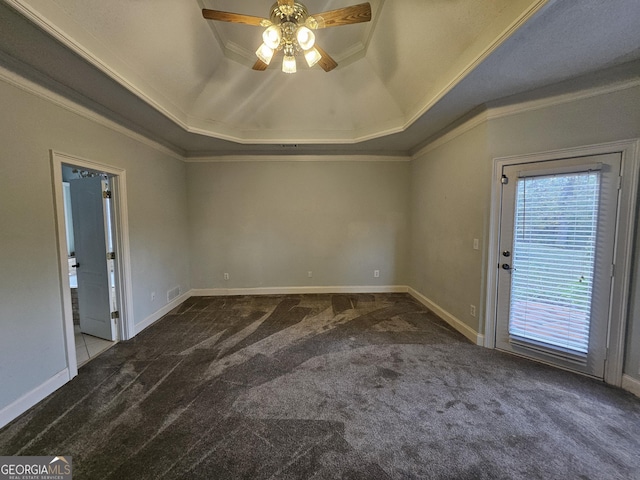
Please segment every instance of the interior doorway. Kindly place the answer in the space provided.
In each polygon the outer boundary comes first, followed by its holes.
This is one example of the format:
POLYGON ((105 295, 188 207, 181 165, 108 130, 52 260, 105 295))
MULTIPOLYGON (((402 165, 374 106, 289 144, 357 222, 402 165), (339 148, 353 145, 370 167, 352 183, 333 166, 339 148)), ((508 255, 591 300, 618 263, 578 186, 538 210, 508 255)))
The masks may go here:
POLYGON ((63 184, 65 192, 64 201, 70 281, 74 327, 74 335, 77 363, 81 366, 115 344, 117 340, 117 331, 114 314, 118 311, 118 304, 115 272, 112 209, 111 203, 110 176, 106 173, 93 170, 85 170, 69 165, 62 165, 63 184))
POLYGON ((112 346, 116 341, 129 339, 133 334, 133 318, 131 314, 132 296, 130 284, 130 268, 126 192, 126 178, 124 170, 95 162, 51 151, 52 171, 58 240, 63 327, 70 379, 77 375, 80 366, 112 346))

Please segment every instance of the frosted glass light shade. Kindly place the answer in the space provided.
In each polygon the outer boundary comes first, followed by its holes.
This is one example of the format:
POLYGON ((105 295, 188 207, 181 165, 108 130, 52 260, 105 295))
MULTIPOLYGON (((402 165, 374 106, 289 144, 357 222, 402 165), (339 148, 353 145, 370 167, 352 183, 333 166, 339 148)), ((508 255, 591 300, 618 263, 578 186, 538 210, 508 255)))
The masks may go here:
POLYGON ((321 55, 316 48, 312 48, 312 49, 307 50, 304 55, 309 67, 312 67, 318 63, 322 57, 321 55))
POLYGON ((263 34, 263 40, 265 45, 274 50, 278 47, 281 41, 282 37, 281 28, 275 25, 272 25, 265 30, 263 34))
POLYGON ((265 44, 263 43, 256 52, 257 57, 263 62, 268 65, 273 57, 274 53, 274 50, 265 44))
POLYGON ((315 35, 308 27, 302 26, 297 29, 296 36, 299 46, 305 51, 310 49, 314 47, 315 41, 315 35))
POLYGON ((295 57, 290 55, 285 55, 283 61, 282 67, 282 71, 285 73, 296 73, 297 70, 295 57))

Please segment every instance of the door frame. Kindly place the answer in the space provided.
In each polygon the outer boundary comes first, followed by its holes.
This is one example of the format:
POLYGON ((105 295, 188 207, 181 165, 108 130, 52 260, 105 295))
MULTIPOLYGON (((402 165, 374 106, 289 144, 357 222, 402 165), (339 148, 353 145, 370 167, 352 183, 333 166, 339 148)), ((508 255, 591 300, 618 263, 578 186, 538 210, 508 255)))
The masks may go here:
POLYGON ((501 177, 504 166, 604 154, 617 153, 622 154, 621 186, 616 227, 615 251, 614 255, 615 273, 613 280, 609 312, 610 323, 608 331, 608 353, 605 367, 604 382, 621 387, 623 373, 626 330, 628 315, 629 291, 631 278, 633 243, 635 228, 636 203, 638 187, 638 170, 640 163, 640 139, 635 139, 552 151, 495 158, 493 164, 490 221, 486 270, 487 285, 485 323, 485 348, 496 348, 496 334, 499 249, 502 191, 501 177))
POLYGON ((57 242, 59 262, 60 290, 67 365, 70 379, 77 375, 78 369, 75 347, 75 340, 68 268, 66 225, 64 210, 62 167, 67 165, 83 169, 95 170, 107 173, 111 178, 111 186, 113 205, 113 240, 116 253, 115 270, 116 286, 120 318, 117 324, 117 336, 119 341, 131 338, 135 332, 133 321, 133 296, 132 292, 128 213, 126 186, 126 170, 52 150, 50 149, 57 242))
MULTIPOLYGON (((112 312, 119 309, 119 304, 115 289, 118 285, 112 283, 112 276, 115 277, 115 266, 113 261, 108 259, 108 252, 114 252, 114 246, 108 241, 113 238, 112 217, 110 210, 112 200, 105 198, 104 191, 111 191, 109 175, 101 173, 69 180, 74 242, 75 264, 82 266, 76 270, 78 293, 79 326, 81 332, 112 342, 118 339, 117 323, 111 317, 112 312), (110 269, 113 265, 113 275, 110 269)), ((78 171, 77 167, 73 167, 73 171, 78 171)), ((65 216, 65 222, 69 217, 65 216)))

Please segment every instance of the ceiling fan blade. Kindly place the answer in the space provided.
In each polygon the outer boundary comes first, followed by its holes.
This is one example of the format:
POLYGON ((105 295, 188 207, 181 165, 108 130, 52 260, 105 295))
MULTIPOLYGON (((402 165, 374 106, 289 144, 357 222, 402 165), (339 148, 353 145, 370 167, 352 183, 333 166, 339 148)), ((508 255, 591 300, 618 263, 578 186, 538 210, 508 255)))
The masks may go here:
POLYGON ((329 72, 334 69, 338 66, 337 62, 325 51, 317 45, 315 47, 320 54, 322 58, 319 60, 318 64, 325 72, 329 72))
POLYGON ((228 22, 245 24, 255 26, 267 26, 272 23, 268 20, 263 18, 252 16, 215 10, 203 9, 202 11, 203 17, 207 19, 228 22))
POLYGON ((252 68, 257 71, 263 71, 267 69, 268 66, 269 65, 262 61, 263 60, 258 59, 252 68))
POLYGON ((315 14, 311 16, 317 25, 315 28, 323 28, 346 25, 371 21, 372 15, 370 3, 369 2, 360 4, 335 10, 315 14))

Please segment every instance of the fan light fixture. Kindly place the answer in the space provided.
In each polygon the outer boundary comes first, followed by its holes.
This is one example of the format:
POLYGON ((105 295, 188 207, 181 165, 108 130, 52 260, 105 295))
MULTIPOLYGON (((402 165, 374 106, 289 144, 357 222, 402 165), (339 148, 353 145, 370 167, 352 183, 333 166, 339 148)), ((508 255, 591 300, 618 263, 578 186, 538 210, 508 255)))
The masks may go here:
POLYGON ((315 41, 315 34, 308 28, 304 26, 298 28, 296 33, 296 37, 298 44, 305 52, 309 50, 314 47, 315 41))
POLYGON ((235 13, 206 9, 201 10, 205 19, 214 20, 265 27, 262 37, 263 43, 255 52, 258 59, 253 68, 255 70, 265 70, 272 60, 276 52, 283 50, 284 56, 282 64, 282 71, 286 73, 295 73, 297 69, 296 54, 303 54, 309 67, 319 64, 327 73, 337 67, 337 63, 326 52, 316 45, 316 35, 312 30, 371 21, 371 7, 369 3, 364 3, 321 13, 310 16, 305 6, 293 0, 277 0, 272 7, 269 19, 235 13))
POLYGON ((265 30, 262 37, 265 45, 274 50, 279 46, 282 39, 282 35, 281 30, 277 25, 272 25, 265 30))
POLYGON ((264 31, 262 36, 264 43, 258 50, 256 54, 261 61, 269 65, 274 53, 280 50, 285 51, 281 69, 285 73, 296 73, 297 67, 295 56, 297 52, 303 53, 308 64, 315 65, 322 57, 314 47, 315 43, 315 35, 310 28, 306 26, 307 19, 311 19, 305 6, 299 3, 276 2, 272 7, 269 25, 264 31), (309 53, 311 61, 306 57, 309 53), (271 50, 271 54, 267 48, 271 50))
POLYGON ((297 66, 295 58, 293 55, 285 55, 283 60, 282 67, 282 71, 285 73, 296 73, 297 69, 297 66))
POLYGON ((320 61, 322 57, 321 55, 316 48, 308 49, 305 53, 305 58, 309 67, 313 67, 314 66, 320 61))
POLYGON ((263 62, 268 65, 269 65, 274 54, 274 50, 264 43, 263 43, 256 52, 257 57, 263 62))

